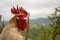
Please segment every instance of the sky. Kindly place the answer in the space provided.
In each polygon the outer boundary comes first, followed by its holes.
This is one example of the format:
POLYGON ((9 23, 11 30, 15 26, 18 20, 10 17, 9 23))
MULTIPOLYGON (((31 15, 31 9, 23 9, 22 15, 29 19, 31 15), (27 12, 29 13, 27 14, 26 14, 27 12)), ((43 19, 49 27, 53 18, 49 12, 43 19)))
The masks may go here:
POLYGON ((18 4, 21 8, 22 6, 29 14, 30 12, 30 19, 43 18, 47 18, 49 14, 50 16, 53 11, 54 13, 54 8, 59 7, 60 5, 60 0, 0 0, 0 15, 3 15, 4 20, 8 20, 13 17, 13 15, 10 10, 12 6, 15 6, 15 8, 18 4))

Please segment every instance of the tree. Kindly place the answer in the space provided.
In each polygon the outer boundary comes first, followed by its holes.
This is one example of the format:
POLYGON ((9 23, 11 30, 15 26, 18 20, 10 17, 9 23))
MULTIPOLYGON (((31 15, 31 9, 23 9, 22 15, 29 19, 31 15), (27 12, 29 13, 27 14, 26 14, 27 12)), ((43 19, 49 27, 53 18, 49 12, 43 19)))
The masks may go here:
POLYGON ((55 9, 54 14, 53 12, 51 16, 49 16, 49 18, 52 22, 50 26, 53 28, 52 33, 53 31, 52 35, 52 39, 55 40, 58 34, 59 36, 60 34, 60 16, 59 11, 60 13, 60 7, 56 8, 55 9))

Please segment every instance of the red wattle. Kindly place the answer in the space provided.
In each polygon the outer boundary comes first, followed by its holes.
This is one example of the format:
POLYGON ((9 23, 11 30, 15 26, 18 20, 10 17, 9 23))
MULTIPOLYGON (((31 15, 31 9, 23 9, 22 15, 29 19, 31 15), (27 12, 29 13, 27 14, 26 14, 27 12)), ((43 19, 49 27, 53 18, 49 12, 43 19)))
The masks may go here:
POLYGON ((21 18, 17 19, 17 24, 18 30, 20 30, 24 31, 26 29, 27 25, 26 21, 23 17, 19 17, 21 18))

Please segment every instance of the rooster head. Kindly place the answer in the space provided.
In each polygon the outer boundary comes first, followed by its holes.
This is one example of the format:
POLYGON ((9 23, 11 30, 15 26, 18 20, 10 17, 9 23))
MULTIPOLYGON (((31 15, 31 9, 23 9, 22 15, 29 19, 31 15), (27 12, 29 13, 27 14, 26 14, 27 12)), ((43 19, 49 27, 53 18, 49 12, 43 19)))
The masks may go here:
POLYGON ((22 29, 21 30, 23 31, 27 26, 27 24, 26 19, 23 18, 26 18, 28 14, 26 10, 25 11, 22 7, 18 7, 18 4, 16 8, 13 6, 11 9, 11 13, 17 16, 18 16, 17 23, 18 30, 22 29))

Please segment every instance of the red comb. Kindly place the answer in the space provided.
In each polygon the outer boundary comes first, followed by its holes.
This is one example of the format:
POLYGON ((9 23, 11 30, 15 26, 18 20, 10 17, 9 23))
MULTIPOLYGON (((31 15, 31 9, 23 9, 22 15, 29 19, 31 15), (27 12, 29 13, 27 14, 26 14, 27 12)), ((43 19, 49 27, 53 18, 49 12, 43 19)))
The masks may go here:
POLYGON ((27 15, 27 11, 22 8, 23 7, 18 7, 18 4, 16 9, 13 5, 13 8, 11 8, 11 13, 14 14, 25 14, 22 16, 26 17, 27 15))

